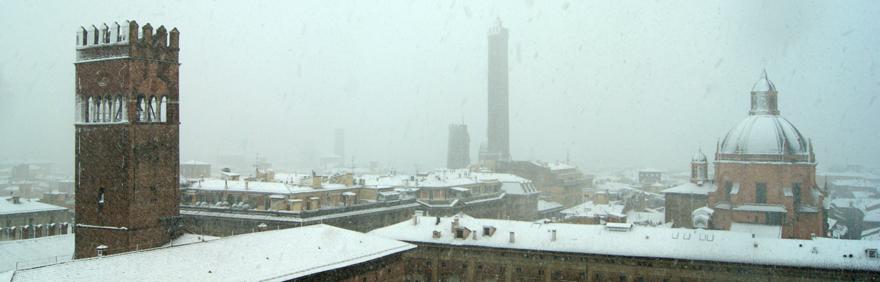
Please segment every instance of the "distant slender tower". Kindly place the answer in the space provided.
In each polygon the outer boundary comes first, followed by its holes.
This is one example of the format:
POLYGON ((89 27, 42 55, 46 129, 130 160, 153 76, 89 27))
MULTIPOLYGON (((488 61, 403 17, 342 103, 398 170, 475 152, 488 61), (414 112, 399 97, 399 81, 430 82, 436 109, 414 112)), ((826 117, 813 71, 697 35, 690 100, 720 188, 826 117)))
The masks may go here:
POLYGON ((465 168, 470 164, 469 151, 470 146, 469 141, 470 141, 467 129, 467 125, 463 124, 449 124, 449 131, 447 165, 448 168, 453 169, 465 168))
POLYGON ((488 124, 487 128, 488 138, 488 146, 486 152, 481 153, 481 160, 505 161, 510 160, 509 145, 509 116, 508 93, 508 29, 502 26, 500 19, 497 19, 495 25, 489 29, 488 36, 488 124))
POLYGON ((75 73, 76 112, 75 133, 75 157, 76 221, 75 258, 82 258, 162 246, 173 238, 178 223, 179 159, 178 70, 179 34, 176 28, 169 32, 160 26, 155 33, 149 23, 140 30, 135 20, 120 25, 116 23, 99 27, 80 28, 77 35, 75 73))
POLYGON ((344 163, 345 157, 345 136, 344 129, 340 128, 336 128, 335 130, 334 149, 334 154, 337 155, 344 163))

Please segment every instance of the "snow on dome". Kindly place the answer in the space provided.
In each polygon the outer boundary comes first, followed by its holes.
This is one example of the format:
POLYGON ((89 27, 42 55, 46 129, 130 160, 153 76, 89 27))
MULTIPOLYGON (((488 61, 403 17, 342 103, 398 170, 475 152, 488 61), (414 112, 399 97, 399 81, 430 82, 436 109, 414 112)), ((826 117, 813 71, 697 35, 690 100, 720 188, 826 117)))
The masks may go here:
POLYGON ((698 152, 694 153, 694 154, 692 157, 692 162, 700 162, 704 163, 707 162, 707 158, 705 154, 700 150, 698 152))
POLYGON ((720 153, 725 154, 760 155, 809 155, 809 149, 807 141, 797 129, 796 127, 783 117, 775 115, 753 115, 744 119, 736 126, 728 132, 720 145, 720 153))
POLYGON ((766 70, 764 70, 761 78, 753 85, 752 92, 768 92, 772 91, 775 92, 776 90, 775 86, 768 78, 766 70))

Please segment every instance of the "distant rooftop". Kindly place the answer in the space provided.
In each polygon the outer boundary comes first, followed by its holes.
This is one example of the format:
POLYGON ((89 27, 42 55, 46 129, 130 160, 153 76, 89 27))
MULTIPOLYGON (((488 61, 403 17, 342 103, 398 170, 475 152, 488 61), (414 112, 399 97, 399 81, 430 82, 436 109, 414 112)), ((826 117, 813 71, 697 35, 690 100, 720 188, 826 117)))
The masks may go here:
POLYGON ((36 199, 19 198, 19 203, 14 203, 12 197, 0 197, 0 215, 4 215, 24 213, 67 210, 67 208, 44 203, 40 202, 36 199))
POLYGON ((459 214, 459 225, 476 231, 476 238, 458 239, 449 232, 453 217, 442 217, 438 226, 434 217, 421 217, 416 225, 410 220, 372 231, 368 234, 409 242, 507 249, 638 257, 677 259, 798 267, 855 270, 880 271, 880 259, 867 257, 866 249, 877 249, 876 241, 845 240, 822 238, 807 240, 755 238, 749 233, 715 230, 659 228, 627 225, 625 229, 617 226, 568 224, 558 223, 542 223, 518 221, 474 218, 459 214), (484 236, 481 232, 485 226, 497 228, 493 236, 484 236), (516 239, 512 244, 509 239, 511 231, 516 239), (441 236, 434 239, 433 232, 438 230, 441 236), (552 230, 556 230, 556 240, 552 240, 552 230))
POLYGON ((204 242, 76 260, 40 267, 18 270, 13 275, 11 281, 101 281, 105 280, 128 281, 147 280, 166 281, 277 281, 289 280, 365 262, 412 249, 414 245, 321 224, 303 227, 245 234, 204 242))
POLYGON ((689 182, 664 190, 660 193, 667 194, 684 194, 703 195, 707 195, 712 192, 716 191, 716 186, 711 183, 706 183, 702 185, 699 185, 689 182))

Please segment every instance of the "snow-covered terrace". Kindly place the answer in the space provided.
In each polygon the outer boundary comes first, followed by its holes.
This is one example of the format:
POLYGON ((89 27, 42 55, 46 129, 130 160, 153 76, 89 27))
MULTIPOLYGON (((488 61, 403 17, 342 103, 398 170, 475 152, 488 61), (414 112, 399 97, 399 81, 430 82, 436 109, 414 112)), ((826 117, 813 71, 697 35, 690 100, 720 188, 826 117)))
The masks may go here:
POLYGON ((474 218, 460 214, 460 226, 476 231, 476 236, 458 240, 450 231, 453 218, 445 217, 437 226, 435 217, 422 217, 415 223, 411 220, 371 231, 370 234, 408 242, 433 244, 570 253, 656 258, 725 262, 780 266, 854 270, 880 271, 880 258, 868 258, 866 249, 878 249, 876 241, 865 241, 818 238, 806 240, 755 238, 749 233, 714 230, 680 229, 634 226, 628 231, 610 231, 603 225, 589 225, 554 223, 545 224, 533 222, 474 218), (484 236, 482 232, 484 225, 497 228, 493 236, 484 236), (433 238, 434 231, 440 231, 441 237, 433 238), (556 233, 556 240, 552 240, 553 229, 556 233), (514 242, 510 242, 511 232, 515 238, 514 242))
POLYGON ((702 185, 699 185, 689 182, 670 188, 664 190, 660 193, 667 194, 680 194, 703 195, 707 195, 712 192, 716 191, 716 186, 710 183, 706 183, 702 185))
POLYGON ((182 245, 71 261, 40 267, 16 270, 10 281, 139 281, 145 280, 158 281, 283 281, 358 264, 412 249, 415 245, 321 224, 304 227, 253 233, 182 245))
POLYGON ((185 188, 189 190, 219 191, 276 194, 289 194, 309 192, 353 189, 358 187, 351 187, 341 184, 333 184, 325 183, 318 189, 308 186, 287 184, 278 182, 266 182, 256 181, 234 180, 206 179, 196 182, 185 188))

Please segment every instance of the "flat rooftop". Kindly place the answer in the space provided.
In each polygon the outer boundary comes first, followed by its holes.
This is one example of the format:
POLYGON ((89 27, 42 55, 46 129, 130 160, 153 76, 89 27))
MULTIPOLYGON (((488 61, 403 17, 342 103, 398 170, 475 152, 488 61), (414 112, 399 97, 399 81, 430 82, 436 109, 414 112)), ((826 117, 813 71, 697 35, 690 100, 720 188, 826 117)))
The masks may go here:
POLYGON ((0 273, 0 277, 11 276, 10 281, 102 281, 106 280, 125 281, 255 281, 283 281, 366 262, 412 249, 416 245, 321 224, 303 227, 245 234, 207 241, 161 248, 76 260, 44 266, 18 270, 13 273, 0 273))
POLYGON ((831 269, 880 271, 880 258, 869 258, 865 250, 879 248, 876 241, 845 240, 825 238, 807 240, 755 238, 749 233, 715 230, 710 230, 633 226, 625 231, 608 229, 603 225, 590 225, 531 222, 475 218, 465 215, 459 215, 459 225, 477 233, 476 238, 458 239, 451 232, 452 217, 443 217, 437 225, 435 217, 420 217, 417 224, 410 220, 369 232, 369 234, 407 242, 431 244, 570 253, 706 261, 831 269), (485 225, 497 228, 493 236, 482 236, 485 225), (435 230, 442 234, 439 238, 432 237, 435 230), (515 241, 510 243, 510 232, 514 232, 515 241), (556 230, 556 240, 551 239, 552 230, 556 230))

